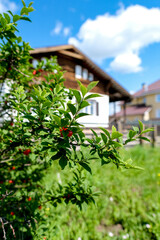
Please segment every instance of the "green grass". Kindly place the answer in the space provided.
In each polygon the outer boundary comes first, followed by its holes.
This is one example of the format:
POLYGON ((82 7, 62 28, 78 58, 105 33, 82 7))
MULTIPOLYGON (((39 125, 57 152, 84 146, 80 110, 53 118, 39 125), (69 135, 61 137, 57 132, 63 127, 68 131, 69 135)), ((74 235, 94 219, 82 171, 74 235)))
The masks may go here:
MULTIPOLYGON (((91 176, 87 171, 86 173, 88 184, 95 186, 94 191, 100 191, 100 195, 96 199, 96 205, 92 204, 83 207, 81 212, 78 207, 71 205, 61 204, 56 208, 47 204, 43 209, 42 214, 45 214, 49 230, 46 233, 47 239, 52 240, 77 240, 79 237, 83 240, 108 240, 110 239, 119 240, 123 239, 138 240, 160 239, 160 176, 157 175, 160 173, 160 152, 158 148, 153 149, 148 147, 144 148, 139 146, 122 152, 124 159, 132 158, 134 164, 143 167, 145 170, 117 170, 116 167, 111 164, 100 167, 100 161, 95 161, 92 165, 93 174, 91 176)), ((70 173, 68 169, 61 171, 58 167, 54 166, 47 174, 45 179, 45 183, 47 187, 51 186, 54 181, 57 181, 57 172, 61 173, 62 184, 71 179, 70 173)))

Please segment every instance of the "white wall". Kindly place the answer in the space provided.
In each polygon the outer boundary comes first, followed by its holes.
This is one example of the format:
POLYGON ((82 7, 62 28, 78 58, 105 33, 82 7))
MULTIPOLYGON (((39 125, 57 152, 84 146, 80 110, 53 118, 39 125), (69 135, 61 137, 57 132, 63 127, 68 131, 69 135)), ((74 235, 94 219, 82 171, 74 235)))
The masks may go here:
POLYGON ((79 118, 78 122, 82 124, 86 127, 108 127, 109 119, 109 96, 107 95, 103 95, 101 94, 102 97, 98 97, 93 100, 96 100, 99 104, 99 116, 91 115, 86 116, 79 118))

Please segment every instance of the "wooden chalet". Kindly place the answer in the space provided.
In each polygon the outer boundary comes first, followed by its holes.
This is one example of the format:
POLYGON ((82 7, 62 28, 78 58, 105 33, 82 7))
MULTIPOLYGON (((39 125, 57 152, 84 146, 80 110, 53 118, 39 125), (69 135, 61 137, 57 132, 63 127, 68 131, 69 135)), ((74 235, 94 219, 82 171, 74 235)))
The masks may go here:
MULTIPOLYGON (((90 59, 83 53, 78 49, 72 45, 63 45, 59 46, 48 47, 38 48, 30 51, 32 58, 33 56, 33 61, 42 60, 45 58, 49 58, 52 56, 57 56, 57 60, 58 64, 62 67, 65 72, 64 77, 66 80, 64 84, 66 88, 70 88, 79 89, 79 86, 77 82, 77 79, 81 81, 83 85, 87 86, 91 81, 99 81, 98 85, 92 90, 92 92, 101 94, 105 97, 104 101, 100 100, 99 104, 98 109, 94 111, 94 106, 95 104, 91 102, 91 108, 87 110, 90 114, 94 116, 94 118, 89 120, 86 119, 86 122, 92 122, 99 124, 103 123, 103 121, 99 121, 104 117, 104 114, 108 114, 107 115, 104 122, 106 123, 109 121, 109 111, 103 110, 109 108, 109 102, 114 102, 119 101, 130 102, 132 98, 130 94, 119 84, 110 76, 99 67, 90 59)), ((95 108, 97 109, 97 104, 95 108)))

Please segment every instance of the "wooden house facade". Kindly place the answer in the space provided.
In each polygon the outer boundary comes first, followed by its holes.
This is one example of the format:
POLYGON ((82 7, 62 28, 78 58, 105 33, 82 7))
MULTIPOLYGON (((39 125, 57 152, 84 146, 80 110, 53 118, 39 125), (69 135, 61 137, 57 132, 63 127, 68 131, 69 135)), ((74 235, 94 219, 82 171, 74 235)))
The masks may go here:
POLYGON ((64 77, 66 80, 64 84, 66 88, 70 88, 79 89, 79 84, 78 86, 77 80, 81 81, 83 85, 87 86, 91 81, 99 81, 98 85, 91 92, 102 94, 102 97, 90 100, 90 106, 83 110, 91 115, 81 118, 80 122, 87 127, 95 127, 99 125, 107 127, 109 122, 109 102, 114 102, 119 101, 130 102, 132 98, 130 94, 110 76, 99 67, 77 48, 71 45, 63 45, 59 46, 38 48, 30 51, 31 55, 33 58, 33 64, 36 61, 42 60, 45 58, 49 58, 52 56, 57 56, 57 60, 58 64, 62 67, 65 72, 64 77))

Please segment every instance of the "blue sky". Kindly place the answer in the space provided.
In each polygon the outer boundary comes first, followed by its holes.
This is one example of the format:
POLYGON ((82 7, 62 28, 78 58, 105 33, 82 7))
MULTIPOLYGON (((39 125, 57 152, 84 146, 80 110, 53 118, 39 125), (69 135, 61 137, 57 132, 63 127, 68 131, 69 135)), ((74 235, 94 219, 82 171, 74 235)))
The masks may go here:
MULTIPOLYGON (((32 48, 57 45, 70 43, 76 46, 87 55, 105 71, 130 92, 134 92, 139 90, 143 82, 150 84, 160 78, 160 0, 125 0, 121 1, 115 0, 67 0, 35 0, 33 6, 36 10, 29 15, 33 23, 24 22, 20 24, 20 33, 25 41, 29 42, 32 48)), ((9 9, 18 13, 22 5, 21 0, 0 0, 0 12, 9 9)), ((27 5, 30 1, 26 1, 27 5)))

